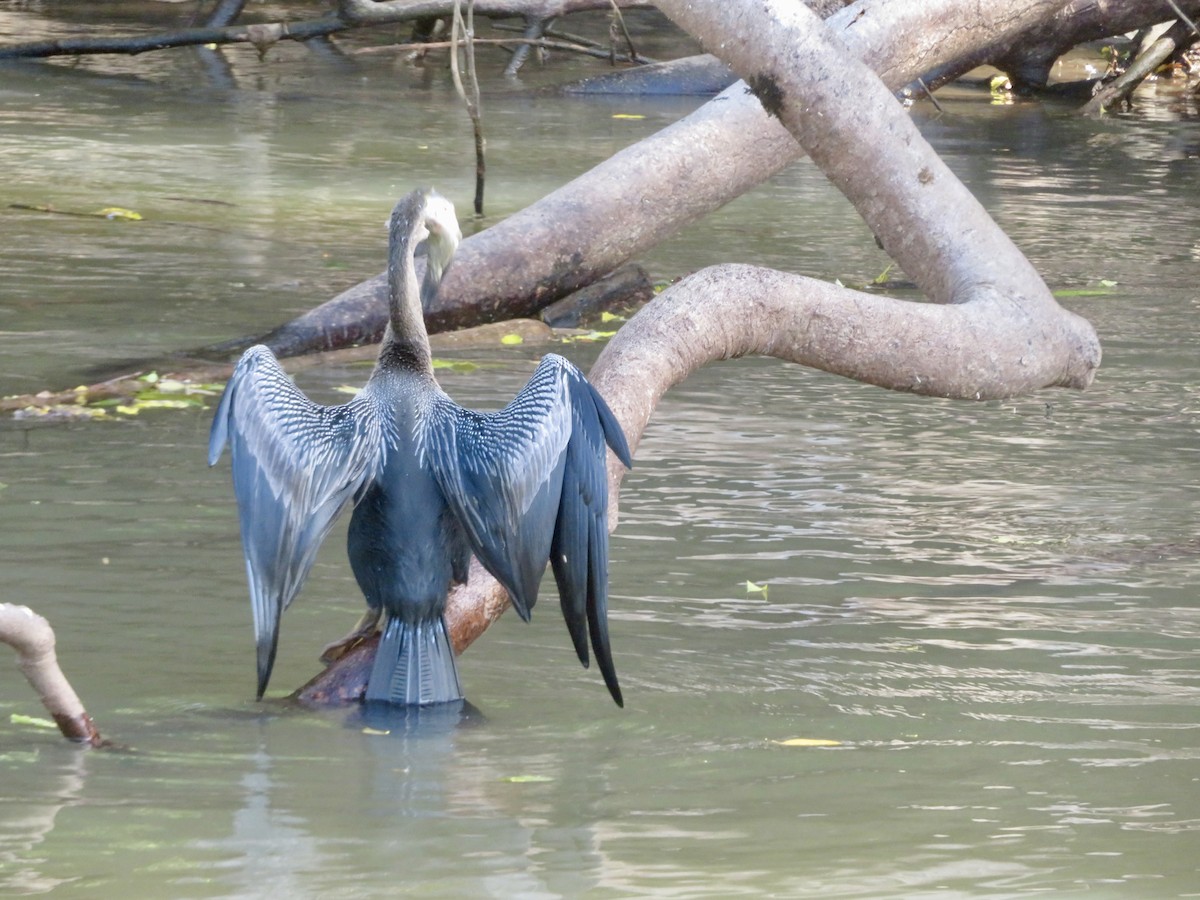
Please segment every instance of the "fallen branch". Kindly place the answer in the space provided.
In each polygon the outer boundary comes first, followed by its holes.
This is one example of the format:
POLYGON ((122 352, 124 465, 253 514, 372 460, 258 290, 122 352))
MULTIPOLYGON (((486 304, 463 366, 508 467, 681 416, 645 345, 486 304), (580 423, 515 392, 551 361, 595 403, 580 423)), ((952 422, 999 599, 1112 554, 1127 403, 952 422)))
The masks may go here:
MULTIPOLYGON (((434 16, 447 16, 453 13, 454 0, 422 0, 378 3, 371 0, 340 0, 337 13, 313 20, 290 23, 282 22, 190 28, 144 35, 66 38, 0 46, 0 59, 39 58, 67 55, 113 54, 130 55, 177 47, 216 44, 252 43, 261 54, 280 39, 304 41, 363 26, 404 22, 434 16)), ((475 9, 482 16, 509 17, 529 14, 551 17, 576 12, 610 7, 614 0, 479 0, 475 9)), ((633 0, 615 0, 624 7, 648 6, 633 0)))
POLYGON ((0 607, 0 640, 17 650, 19 667, 58 726, 63 736, 70 740, 96 747, 107 745, 58 665, 55 650, 55 634, 47 620, 27 607, 4 603, 0 607))
POLYGON ((335 33, 354 26, 333 15, 308 22, 262 24, 191 28, 169 32, 144 35, 55 39, 0 47, 0 59, 41 58, 64 55, 113 54, 131 55, 177 47, 216 44, 251 43, 262 53, 279 40, 295 40, 302 41, 335 33))
POLYGON ((1098 91, 1079 111, 1085 115, 1096 115, 1128 102, 1132 94, 1142 82, 1176 54, 1186 49, 1198 40, 1190 23, 1179 20, 1140 54, 1121 75, 1098 91))

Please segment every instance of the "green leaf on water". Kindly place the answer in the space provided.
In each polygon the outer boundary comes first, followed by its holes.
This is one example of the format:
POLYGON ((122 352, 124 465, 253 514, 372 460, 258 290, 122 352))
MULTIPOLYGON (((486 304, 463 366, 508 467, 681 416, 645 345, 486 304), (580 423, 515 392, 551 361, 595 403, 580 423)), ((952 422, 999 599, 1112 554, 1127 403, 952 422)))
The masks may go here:
POLYGON ((626 317, 607 311, 602 311, 601 316, 601 322, 607 323, 608 322, 619 321, 621 322, 626 321, 626 317))
POLYGON ((564 343, 583 342, 593 342, 610 338, 616 334, 616 330, 610 331, 593 330, 588 332, 579 334, 567 336, 561 339, 564 343))
POLYGON ((766 583, 760 584, 747 580, 744 584, 745 585, 747 594, 756 593, 761 593, 765 599, 769 590, 769 584, 766 583))
POLYGON ((92 215, 112 220, 138 221, 143 218, 138 212, 127 209, 118 207, 108 207, 92 213, 92 215))
POLYGON ((504 334, 500 339, 500 343, 504 345, 518 345, 523 343, 524 339, 520 334, 514 333, 504 334))
POLYGON ((433 362, 433 369, 450 370, 460 372, 470 372, 479 368, 478 364, 464 360, 451 360, 435 358, 433 362))
POLYGON ((340 385, 332 389, 336 392, 352 396, 356 396, 361 392, 362 388, 348 385, 340 385))
POLYGON ((504 777, 501 780, 508 783, 541 783, 554 782, 553 778, 549 776, 528 774, 530 775, 516 775, 504 777))
POLYGON ((44 718, 28 716, 20 714, 14 713, 10 715, 10 721, 14 724, 52 730, 56 730, 58 726, 52 721, 44 718))

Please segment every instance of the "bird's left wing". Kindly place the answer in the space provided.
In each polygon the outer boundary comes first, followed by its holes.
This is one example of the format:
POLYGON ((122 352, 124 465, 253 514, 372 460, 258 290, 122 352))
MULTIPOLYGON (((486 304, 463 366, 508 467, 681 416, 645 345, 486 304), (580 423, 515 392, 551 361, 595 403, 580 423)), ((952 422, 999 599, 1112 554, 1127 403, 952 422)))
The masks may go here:
POLYGON ((552 561, 565 619, 581 662, 588 665, 588 633, 607 685, 618 704, 622 703, 607 639, 607 498, 606 443, 627 466, 631 463, 624 435, 606 404, 577 368, 561 357, 548 353, 522 391, 503 410, 488 414, 465 410, 445 397, 435 406, 423 448, 448 504, 464 527, 476 556, 507 590, 519 615, 528 620, 547 561, 552 561))
POLYGON ((292 382, 269 349, 261 345, 250 348, 239 361, 220 401, 210 434, 209 465, 216 463, 226 442, 230 445, 234 488, 238 504, 242 541, 246 561, 258 651, 258 694, 261 698, 274 662, 280 615, 298 593, 322 543, 341 510, 378 472, 385 454, 382 422, 371 403, 360 398, 340 406, 325 406, 311 402, 292 382))

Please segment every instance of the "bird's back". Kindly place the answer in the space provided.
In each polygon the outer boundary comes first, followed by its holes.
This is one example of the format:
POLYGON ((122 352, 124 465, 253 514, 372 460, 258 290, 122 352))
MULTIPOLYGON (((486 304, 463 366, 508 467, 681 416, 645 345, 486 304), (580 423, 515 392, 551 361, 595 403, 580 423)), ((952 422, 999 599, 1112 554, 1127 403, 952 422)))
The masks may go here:
POLYGON ((383 467, 355 507, 348 534, 348 551, 353 571, 368 603, 408 622, 419 622, 441 614, 451 582, 465 580, 470 552, 461 528, 449 508, 421 450, 420 428, 428 419, 428 408, 444 396, 430 377, 410 372, 376 373, 367 389, 384 398, 393 427, 383 467))

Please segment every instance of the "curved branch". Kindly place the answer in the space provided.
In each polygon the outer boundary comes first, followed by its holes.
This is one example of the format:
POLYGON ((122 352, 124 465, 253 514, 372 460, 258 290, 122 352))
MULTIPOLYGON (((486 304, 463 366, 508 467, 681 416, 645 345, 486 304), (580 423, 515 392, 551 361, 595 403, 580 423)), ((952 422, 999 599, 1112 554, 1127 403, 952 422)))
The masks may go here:
MULTIPOLYGON (((771 177, 804 154, 780 121, 764 114, 761 104, 739 82, 678 122, 621 151, 530 206, 463 242, 426 317, 430 333, 484 321, 531 316, 550 302, 589 283, 771 177)), ((826 20, 853 55, 862 57, 892 89, 901 87, 934 66, 951 61, 998 37, 1031 27, 1060 7, 1063 0, 1020 0, 982 5, 964 22, 960 0, 928 0, 920 4, 881 4, 860 0, 826 20)), ((260 340, 282 356, 379 339, 386 321, 386 278, 381 274, 352 287, 316 309, 278 327, 260 340)))
POLYGON ((336 17, 326 17, 314 21, 291 23, 273 23, 191 28, 147 35, 57 39, 5 46, 0 46, 0 59, 43 58, 60 55, 111 54, 135 55, 151 51, 176 47, 236 43, 251 43, 261 52, 280 40, 307 40, 344 30, 353 26, 336 17))
POLYGON ((18 665, 65 737, 95 747, 105 744, 89 715, 58 665, 55 650, 55 635, 47 620, 26 607, 3 603, 0 607, 0 641, 13 647, 18 652, 18 665))

